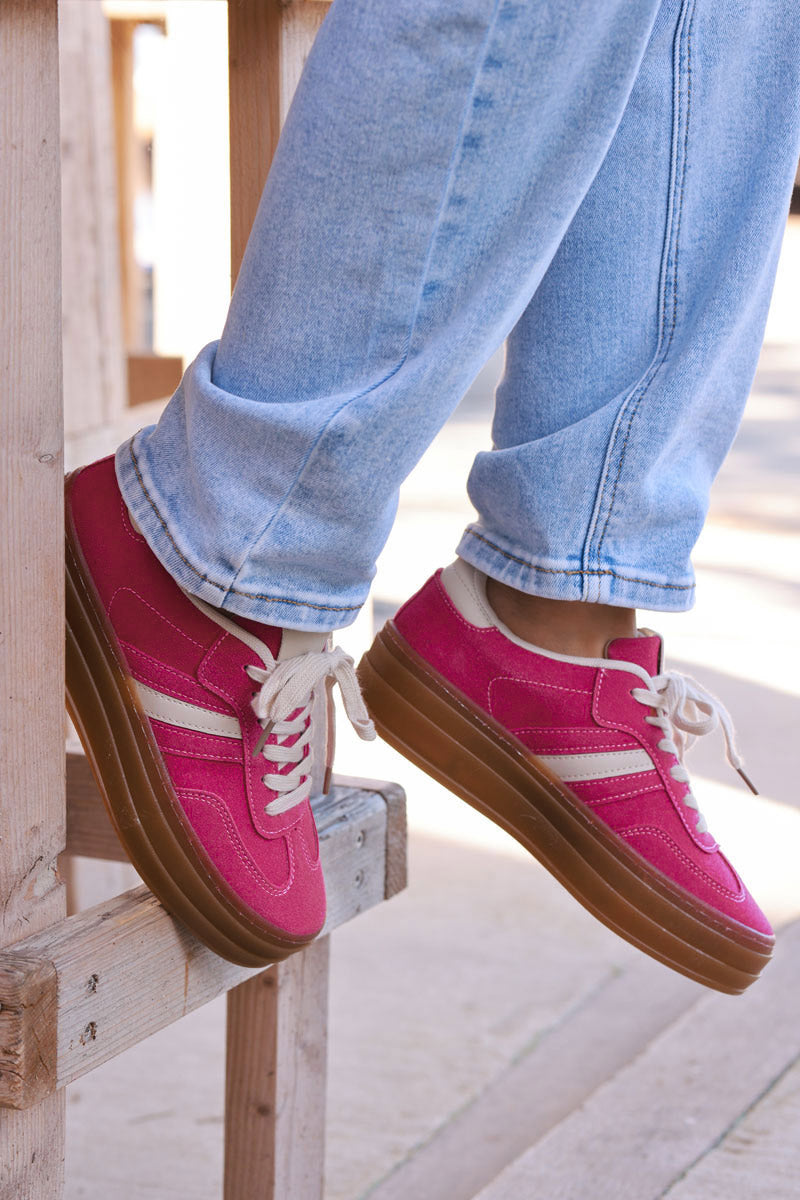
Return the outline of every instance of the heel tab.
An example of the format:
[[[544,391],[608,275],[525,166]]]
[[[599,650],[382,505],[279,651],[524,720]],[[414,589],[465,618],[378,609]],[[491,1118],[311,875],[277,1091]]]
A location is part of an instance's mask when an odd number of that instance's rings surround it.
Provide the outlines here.
[[[442,570],[440,577],[440,581],[446,593],[459,613],[474,626],[481,628],[495,627],[497,619],[488,603],[486,595],[486,576],[471,564],[458,557],[452,564]]]

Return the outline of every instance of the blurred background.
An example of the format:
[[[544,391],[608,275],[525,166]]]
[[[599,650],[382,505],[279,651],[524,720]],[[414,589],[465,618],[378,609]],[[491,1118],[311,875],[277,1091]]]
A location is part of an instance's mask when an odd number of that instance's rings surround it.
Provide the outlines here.
[[[514,1158],[575,1112],[600,1085],[618,1075],[698,1002],[703,990],[645,958],[594,922],[516,844],[382,745],[356,743],[346,722],[340,731],[338,772],[401,781],[409,800],[411,881],[408,891],[334,934],[326,1196],[333,1200],[469,1200]],[[91,460],[155,418],[200,346],[220,335],[230,289],[226,3],[215,0],[62,0],[65,390],[68,468]],[[703,812],[776,926],[787,927],[800,916],[800,800],[796,784],[800,693],[800,215],[790,215],[760,366],[741,432],[715,486],[711,513],[695,554],[699,596],[692,614],[647,616],[667,638],[668,665],[699,677],[731,710],[758,798],[748,795],[726,763],[720,738],[708,737],[688,761]],[[224,1001],[211,1004],[71,1086],[67,1196],[205,1200],[221,1195]],[[482,372],[403,489],[397,523],[379,563],[371,605],[339,640],[357,658],[377,628],[436,567],[447,562],[471,512],[463,486],[473,455],[490,445],[491,397],[503,363],[499,352]],[[131,868],[81,861],[75,882],[82,907],[132,885]],[[761,1191],[726,1191],[724,1163],[686,1191],[687,1198],[797,1194],[772,1185]],[[800,1083],[795,1063],[795,1088],[782,1112],[797,1144]],[[98,1127],[115,1154],[97,1155]]]

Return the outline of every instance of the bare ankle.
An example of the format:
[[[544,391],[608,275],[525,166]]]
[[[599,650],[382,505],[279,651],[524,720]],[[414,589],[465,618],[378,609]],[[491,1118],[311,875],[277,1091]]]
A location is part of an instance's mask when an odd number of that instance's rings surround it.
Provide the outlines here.
[[[571,656],[599,658],[603,657],[607,643],[616,637],[631,637],[636,635],[636,610],[609,605],[574,601],[563,601],[529,595],[488,577],[487,582],[487,599],[500,620],[517,636],[544,649]]]

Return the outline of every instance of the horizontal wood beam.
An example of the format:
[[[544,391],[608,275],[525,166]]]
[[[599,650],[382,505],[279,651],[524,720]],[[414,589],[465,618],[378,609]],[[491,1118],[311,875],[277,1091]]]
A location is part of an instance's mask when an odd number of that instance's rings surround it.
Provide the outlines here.
[[[0,1106],[25,1109],[191,1011],[261,972],[262,968],[242,968],[215,955],[169,914],[143,885],[14,944],[0,955]],[[402,821],[403,793],[396,784],[378,784],[387,795],[356,783],[337,786],[314,804],[328,895],[327,932],[387,897],[387,880],[395,887],[400,869],[395,860],[406,853],[396,834]],[[83,770],[71,755],[71,787]],[[88,802],[92,792],[84,776],[82,803]],[[93,812],[101,813],[95,788]]]
[[[128,862],[128,857],[115,832],[84,753],[77,749],[68,751],[66,757],[67,828],[65,853],[110,861]],[[389,898],[407,886],[406,821],[405,793],[400,785],[392,782],[340,775],[333,775],[331,799],[314,800],[314,808],[318,825],[322,822],[329,828],[333,819],[332,800],[338,798],[339,802],[352,793],[366,792],[377,793],[383,800],[386,811],[386,870],[384,898]],[[336,854],[336,849],[332,847],[322,852]],[[326,872],[331,868],[325,863]]]

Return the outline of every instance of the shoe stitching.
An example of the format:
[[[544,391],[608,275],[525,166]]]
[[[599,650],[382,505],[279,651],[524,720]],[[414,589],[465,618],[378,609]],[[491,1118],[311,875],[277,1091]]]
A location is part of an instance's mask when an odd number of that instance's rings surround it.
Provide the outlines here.
[[[461,711],[467,721],[476,724],[492,739],[497,740],[497,730],[490,725],[477,713],[463,702],[455,692],[448,688],[448,697],[450,702]],[[550,774],[545,774],[536,763],[531,761],[529,754],[524,753],[525,747],[519,748],[506,739],[505,748],[516,758],[532,769],[534,774],[542,785],[552,785],[554,781]],[[435,673],[425,665],[420,664],[418,670],[434,684],[439,686],[444,678],[439,672]]]
[[[127,592],[135,597],[161,620],[171,626],[177,633],[200,649],[205,649],[205,645],[194,638],[183,630],[146,600],[135,588],[123,584],[118,586],[110,598],[107,611],[110,615],[112,605],[118,594],[122,592]]]
[[[486,690],[486,707],[491,714],[499,720],[494,706],[502,707],[502,698],[498,701],[494,695],[493,690],[495,686],[507,682],[525,684],[528,688],[535,687],[546,687],[568,693],[584,695],[590,697],[592,693],[582,689],[566,688],[556,684],[534,682],[529,679],[514,676],[504,675],[491,679]],[[505,721],[500,721],[504,725],[508,726]]]
[[[617,831],[619,836],[624,837],[636,834],[652,835],[666,844],[673,850],[677,857],[710,887],[737,903],[743,903],[746,898],[746,894],[741,884],[739,894],[735,893],[703,872],[683,850],[678,845],[671,836],[657,827],[645,825],[646,826],[633,826]]]
[[[312,857],[306,838],[299,824],[296,829],[297,839],[299,842],[304,856],[309,865],[313,869],[319,868],[320,863],[320,855],[318,854],[314,857]]]
[[[168,697],[178,706],[187,708],[190,712],[202,707],[202,711],[216,711],[214,710],[208,710],[190,700],[180,699],[173,696]],[[158,720],[163,724],[171,726],[177,724],[165,718],[150,717],[148,713],[148,720]],[[203,731],[189,730],[188,732],[205,732]],[[143,683],[143,686],[148,687],[151,685]],[[221,715],[230,715],[228,714],[218,714]]]
[[[668,772],[656,758],[656,754],[666,757],[665,752],[658,750],[657,746],[648,746],[647,741],[632,726],[624,725],[609,718],[602,717],[603,723],[625,730],[635,737],[649,754],[674,810],[690,839],[702,849],[708,849],[699,839],[697,831],[690,825],[683,799],[691,789],[691,785],[687,783],[682,785],[686,790],[681,794],[677,793],[676,786],[679,782]],[[601,690],[609,672],[601,668],[596,688],[596,697],[599,704]],[[654,726],[647,726],[648,730],[654,729]],[[593,700],[593,714],[596,707]]]
[[[465,618],[455,605],[445,587],[441,582],[440,574],[436,578],[436,583],[444,601],[451,613],[464,628],[474,634],[485,635],[500,632],[495,625],[483,627],[474,625]]]
[[[578,780],[565,781],[571,789],[574,785],[602,783],[605,780],[617,780],[621,777],[613,774],[596,774],[584,779]],[[623,778],[629,778],[633,780],[657,773],[654,768],[629,773]],[[541,755],[547,752],[538,750],[532,750],[533,754]],[[557,768],[548,764],[549,768],[558,774]]]
[[[129,453],[137,479],[144,494],[151,506],[166,536],[175,552],[184,564],[195,575],[211,586],[226,594],[232,593],[251,599],[255,599],[277,604],[283,604],[323,611],[350,612],[359,610],[363,605],[324,605],[282,597],[277,597],[262,593],[255,593],[231,587],[218,583],[206,574],[198,570],[181,551],[176,543],[144,482],[131,440],[128,444]]]
[[[123,528],[127,535],[139,545],[146,544],[146,539],[134,529],[127,506],[122,496],[120,496],[121,515]]]
[[[629,742],[624,745],[612,744],[591,743],[567,747],[560,745],[544,748],[535,748],[534,753],[562,754],[630,752],[638,747],[632,747]],[[521,734],[532,735],[552,735],[554,731],[551,727],[520,727],[513,730],[517,737]],[[579,727],[569,729],[559,726],[558,732],[573,732],[585,734],[585,729]]]
[[[196,707],[202,707],[208,711],[223,715],[230,716],[229,710],[222,707],[213,707],[219,704],[219,699],[209,700],[207,694],[202,704],[191,693],[178,691],[178,686],[170,681],[169,685],[182,699]],[[120,645],[130,652],[145,659],[154,666],[172,675],[185,682],[185,676],[173,668],[153,658],[140,649],[120,639]],[[143,678],[136,681],[156,690],[160,690]]]
[[[233,848],[246,869],[260,886],[271,894],[282,896],[289,892],[295,879],[295,859],[289,839],[284,839],[289,860],[289,881],[285,886],[281,887],[272,883],[253,862],[245,850],[238,830],[226,805],[215,794],[192,789],[181,788],[177,790],[178,797],[189,796],[209,805],[218,812],[227,828]]]
[[[241,755],[233,756],[222,754],[215,754],[201,747],[196,749],[181,749],[159,744],[159,748],[164,755],[209,761],[217,761],[242,767]]]
[[[148,745],[153,735],[149,721],[141,711],[137,702],[131,702],[131,691],[126,688],[126,697],[125,710],[134,720]],[[124,673],[127,665],[117,652],[116,648],[109,638],[107,630],[103,620],[95,621],[95,631],[107,648],[107,656],[113,661],[118,664]],[[76,559],[76,571],[73,573],[79,590],[83,595],[91,609],[97,611],[97,605],[102,603],[92,595],[88,587],[79,564]]]
[[[676,143],[672,145],[666,234],[662,262],[662,278],[659,288],[659,333],[654,359],[639,386],[639,394],[631,393],[632,401],[627,417],[625,437],[617,462],[617,471],[603,526],[595,552],[599,556],[610,522],[633,422],[654,379],[666,360],[672,342],[677,321],[678,289],[679,241],[688,155],[688,141],[691,107],[691,34],[695,13],[693,0],[683,3],[674,45],[679,48],[682,34],[682,22],[688,10],[692,9],[687,28],[687,100],[684,127],[682,160],[678,164]],[[600,507],[611,464],[611,454],[619,425],[613,430],[595,503],[595,510],[585,548],[585,557],[590,551],[590,544],[600,517]],[[672,298],[672,320],[665,339],[663,325],[668,286],[667,273],[671,257],[673,257],[671,282]],[[680,116],[680,92],[678,94],[673,115],[676,126]],[[672,206],[677,193],[677,220],[673,217]],[[676,61],[673,69],[676,78],[680,70],[680,61]],[[680,182],[676,185],[676,176],[680,170]]]
[[[257,802],[253,796],[251,779],[252,761],[251,751],[254,744],[250,722],[245,723],[242,718],[246,715],[257,723],[255,715],[249,707],[244,705],[231,693],[226,690],[222,682],[218,681],[213,684],[207,679],[208,686],[228,699],[240,722],[246,783],[246,796],[253,823],[257,830],[261,831],[257,811]],[[298,823],[303,809],[289,809],[287,813],[269,817],[271,822],[277,821],[281,815],[286,819],[283,824],[271,827],[269,835],[288,832]],[[220,636],[208,652],[200,666],[198,674],[203,673],[207,675],[207,670],[212,658],[220,648],[225,639],[232,636],[223,630]],[[279,766],[264,754],[260,759],[261,763]],[[264,769],[259,765],[259,771]]]
[[[609,568],[560,569],[544,567],[506,551],[484,535],[471,528],[466,528],[465,533],[483,542],[492,549],[510,560],[538,573],[560,576],[577,576],[583,578],[589,576],[608,576],[623,582],[628,582],[649,587],[677,591],[694,591],[695,584],[680,585],[655,581],[624,575]]]
[[[593,797],[580,796],[580,793],[576,792],[585,803],[593,808],[600,807],[608,803],[630,799],[643,795],[654,794],[663,795],[663,787],[649,784],[628,792],[620,792],[605,796]],[[571,786],[576,789],[581,787],[582,783],[578,782]],[[661,783],[660,776],[657,776],[659,784]],[[654,770],[651,774],[658,774]],[[597,781],[586,781],[592,783]]]
[[[143,721],[138,705],[130,702],[130,693],[126,693],[125,712],[139,729],[145,744],[151,752],[155,750],[154,765],[157,770],[160,763],[164,769],[165,781],[173,795],[177,795],[174,784],[166,769],[159,747],[155,741],[149,721]],[[76,585],[87,601],[90,607],[96,612],[98,602],[90,591],[77,558],[71,553],[76,569],[73,574]],[[194,854],[194,861],[201,871],[209,888],[224,902],[230,903],[202,860]],[[107,648],[111,659],[124,667],[102,621],[97,621],[95,627],[96,631]],[[239,918],[245,926],[255,933],[260,929],[258,923],[245,914],[239,913]],[[283,936],[292,937],[284,931]],[[291,858],[291,847],[289,853]]]
[[[583,695],[590,699],[591,697],[591,688],[572,688],[543,681],[510,675],[503,675],[501,676],[495,676],[490,683],[490,687],[505,682],[511,682],[524,684],[529,687],[545,687],[573,694]]]

